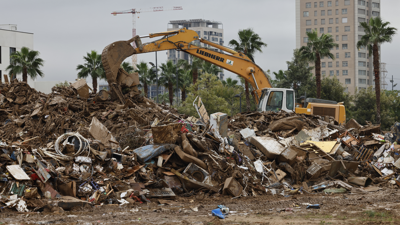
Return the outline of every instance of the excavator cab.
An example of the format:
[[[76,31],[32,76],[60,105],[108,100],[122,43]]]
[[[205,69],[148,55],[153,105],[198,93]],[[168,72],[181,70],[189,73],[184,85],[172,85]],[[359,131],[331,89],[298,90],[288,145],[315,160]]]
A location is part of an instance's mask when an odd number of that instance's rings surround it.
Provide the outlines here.
[[[295,94],[293,89],[277,88],[263,88],[258,107],[258,111],[272,111],[277,112],[281,110],[283,110],[287,112],[294,112],[295,108]]]

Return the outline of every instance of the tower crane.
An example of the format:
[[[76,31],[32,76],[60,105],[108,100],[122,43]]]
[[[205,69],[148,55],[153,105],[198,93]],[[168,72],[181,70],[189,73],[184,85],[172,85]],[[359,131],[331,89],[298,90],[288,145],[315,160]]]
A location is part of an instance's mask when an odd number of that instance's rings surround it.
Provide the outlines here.
[[[119,14],[132,14],[132,37],[135,37],[136,35],[136,18],[137,14],[151,12],[171,11],[172,10],[183,10],[183,7],[181,6],[175,6],[173,7],[166,7],[168,8],[160,7],[152,7],[145,9],[132,9],[120,11],[115,11],[111,13],[111,14],[115,16]],[[132,65],[136,70],[137,60],[137,55],[135,54],[133,55],[132,56]],[[136,48],[135,42],[134,44],[133,42],[133,47]]]

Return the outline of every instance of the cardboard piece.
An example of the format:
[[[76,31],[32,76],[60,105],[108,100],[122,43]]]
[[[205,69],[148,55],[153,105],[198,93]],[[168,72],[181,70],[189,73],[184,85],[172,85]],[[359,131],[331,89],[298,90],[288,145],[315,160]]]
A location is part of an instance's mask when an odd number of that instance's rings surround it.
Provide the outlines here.
[[[9,165],[5,167],[7,168],[7,169],[13,177],[17,180],[30,180],[30,178],[25,172],[19,165]]]
[[[269,137],[251,137],[250,140],[251,144],[255,145],[260,151],[270,159],[273,159],[280,155],[285,149],[285,147],[283,146],[277,141],[273,138]]]
[[[227,194],[230,194],[235,197],[239,196],[242,193],[243,189],[242,185],[235,179],[232,177],[226,179],[224,185],[223,192]]]
[[[87,84],[85,79],[77,79],[79,80],[72,84],[71,85],[72,87],[77,90],[78,93],[80,97],[85,99],[89,98],[89,86]]]
[[[116,140],[109,130],[95,117],[93,117],[89,129],[90,134],[97,140],[98,140],[106,146],[109,147],[110,145],[112,149],[116,149],[119,148],[118,142]]]

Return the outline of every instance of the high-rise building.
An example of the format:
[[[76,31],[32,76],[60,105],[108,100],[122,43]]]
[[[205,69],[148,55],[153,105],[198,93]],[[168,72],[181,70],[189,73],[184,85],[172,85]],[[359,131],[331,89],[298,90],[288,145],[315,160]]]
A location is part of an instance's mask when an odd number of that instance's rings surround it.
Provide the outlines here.
[[[357,43],[365,33],[363,28],[360,26],[360,22],[368,22],[370,18],[380,16],[381,12],[380,0],[296,0],[296,49],[306,45],[308,40],[306,33],[316,29],[319,35],[323,33],[328,33],[332,35],[334,40],[339,46],[330,51],[335,56],[335,60],[326,57],[321,60],[321,76],[336,76],[342,84],[346,87],[348,92],[354,94],[357,89],[364,89],[371,85],[374,87],[373,58],[368,56],[367,48],[357,49]],[[385,81],[381,78],[381,86]]]
[[[212,21],[208,20],[200,19],[193,19],[189,20],[178,20],[170,21],[168,25],[168,31],[172,30],[176,30],[180,28],[184,28],[196,31],[198,33],[199,37],[217,44],[222,45],[224,44],[223,25],[221,22]],[[173,60],[175,64],[179,59],[184,59],[192,63],[192,56],[184,52],[179,51],[175,50],[170,50],[167,52],[168,60]],[[203,47],[207,47],[216,51],[222,52],[222,51],[206,44],[202,43],[198,40],[193,43]],[[223,79],[224,76],[223,71],[219,74],[220,79]]]

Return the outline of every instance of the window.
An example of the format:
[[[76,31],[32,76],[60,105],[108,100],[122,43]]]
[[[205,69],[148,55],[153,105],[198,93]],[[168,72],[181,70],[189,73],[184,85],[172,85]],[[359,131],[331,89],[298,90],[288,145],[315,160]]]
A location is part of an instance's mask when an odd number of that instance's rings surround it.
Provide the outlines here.
[[[337,8],[335,11],[336,16],[337,15],[339,15],[339,10]]]
[[[321,10],[321,16],[325,16],[325,10]]]
[[[268,98],[267,107],[266,105],[266,110],[270,111],[282,108],[283,92],[279,91],[275,91],[271,92]]]
[[[345,79],[345,84],[351,84],[351,79]]]
[[[345,58],[350,58],[351,57],[351,53],[349,52],[345,52]]]
[[[336,24],[339,24],[339,18],[336,18]]]
[[[324,28],[320,28],[320,34],[324,33]]]
[[[309,17],[309,12],[308,11],[304,11],[303,13],[303,17]]]
[[[331,7],[332,5],[332,1],[328,1],[327,4],[328,7]]]
[[[10,47],[10,65],[11,63],[11,56],[16,52],[16,48],[12,47]]]
[[[372,2],[372,7],[375,8],[380,8],[380,3],[376,3]]]
[[[365,15],[365,11],[366,13],[365,9],[358,9],[358,14],[362,14]]]
[[[328,62],[328,67],[332,67],[332,62]]]
[[[342,9],[342,14],[347,14],[347,9]]]
[[[324,7],[324,2],[322,1],[320,1],[320,7]]]
[[[332,15],[332,10],[328,10],[328,15]]]
[[[372,11],[372,16],[379,16],[380,14],[380,13],[376,11]]]
[[[350,32],[350,26],[345,26],[345,32]]]
[[[326,71],[321,71],[323,76],[327,75],[326,74]]]
[[[325,68],[326,66],[326,62],[322,62],[321,65],[322,68]]]
[[[286,92],[286,108],[289,110],[294,110],[294,93],[295,92],[288,90]]]
[[[321,19],[321,25],[324,25],[325,23],[325,19]]]
[[[339,32],[339,27],[336,27],[336,32]]]
[[[339,41],[339,35],[336,35],[336,41]]]
[[[311,20],[306,20],[306,25],[309,26],[311,25]]]
[[[336,70],[336,76],[339,76],[340,74],[339,70]]]
[[[365,32],[364,28],[362,26],[358,26],[358,31],[363,32]]]
[[[343,17],[345,18],[342,18],[342,23],[347,23],[348,22],[347,17]]]
[[[314,25],[315,25],[319,24],[317,23],[317,19],[314,20]]]
[[[330,76],[334,76],[334,70],[330,70],[329,73],[330,71]]]
[[[340,58],[339,57],[339,53],[336,53],[336,59]]]
[[[314,12],[314,16],[318,16],[318,11],[316,9]]]
[[[342,41],[347,41],[348,40],[348,36],[346,35],[342,35]]]
[[[311,28],[307,28],[306,31],[306,33],[309,33],[313,30]]]
[[[363,35],[358,35],[358,41],[360,41]]]
[[[366,79],[359,79],[359,84],[366,84]]]
[[[345,75],[343,76],[348,75],[348,70],[342,70],[342,75]]]
[[[366,5],[364,0],[359,0],[358,3],[358,5],[365,6]]]
[[[360,67],[366,67],[366,62],[360,61],[358,63],[359,68]]]
[[[363,53],[359,52],[358,55],[359,58],[366,58],[366,53]]]
[[[336,49],[337,50],[339,50],[339,46],[337,44]],[[338,38],[337,37],[337,39],[338,39]]]
[[[329,20],[329,24],[333,24],[333,18],[330,18]]]
[[[365,22],[367,20],[364,18],[359,17],[358,20],[358,22]]]
[[[328,27],[328,33],[332,33],[332,27]]]
[[[1,45],[0,47],[0,65],[2,62],[2,58],[1,49]],[[2,74],[0,72],[0,81],[1,79]]]
[[[344,5],[350,5],[350,0],[345,0]]]
[[[336,7],[337,6],[339,5],[339,1],[337,0],[335,2]]]
[[[342,67],[348,67],[348,61],[343,61],[342,63]]]
[[[340,67],[340,64],[338,60],[336,63],[336,67]]]
[[[316,2],[314,2],[314,8],[317,8],[318,7],[318,3]]]
[[[358,71],[359,75],[366,75],[366,70],[360,70]]]
[[[311,8],[311,2],[307,2],[309,3],[306,3],[306,8]]]
[[[204,35],[208,35],[207,31],[204,31]]]
[[[303,43],[307,43],[308,41],[308,37],[304,37],[303,39]]]

